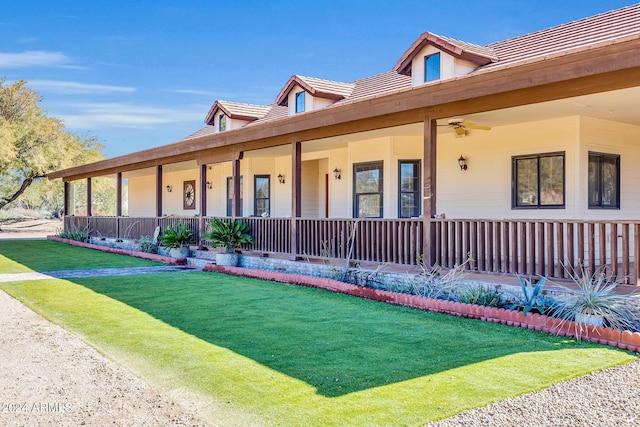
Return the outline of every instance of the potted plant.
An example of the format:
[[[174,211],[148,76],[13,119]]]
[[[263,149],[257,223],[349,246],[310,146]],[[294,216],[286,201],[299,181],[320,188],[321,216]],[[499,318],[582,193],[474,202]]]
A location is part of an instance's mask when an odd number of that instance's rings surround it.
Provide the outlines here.
[[[170,256],[177,258],[186,258],[189,254],[189,245],[193,239],[193,232],[189,227],[187,223],[181,222],[171,226],[171,225],[164,229],[158,239],[162,246],[169,249]]]
[[[630,295],[622,295],[615,292],[615,288],[621,283],[622,279],[613,277],[603,268],[599,268],[592,272],[588,268],[581,266],[577,269],[571,266],[564,265],[571,279],[577,286],[577,290],[566,290],[571,296],[568,301],[558,308],[562,320],[573,320],[580,325],[606,326],[623,330],[636,330],[635,321],[640,315],[640,309],[633,303]]]
[[[208,222],[211,231],[203,234],[202,238],[212,242],[214,247],[224,247],[224,252],[216,254],[216,265],[236,266],[238,263],[238,256],[235,252],[238,245],[255,243],[251,233],[251,226],[239,218],[226,219],[215,218]]]

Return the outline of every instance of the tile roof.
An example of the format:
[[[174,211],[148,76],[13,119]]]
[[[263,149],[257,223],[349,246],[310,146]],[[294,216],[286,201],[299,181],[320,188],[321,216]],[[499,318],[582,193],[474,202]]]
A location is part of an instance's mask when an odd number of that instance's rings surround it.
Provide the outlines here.
[[[382,95],[401,90],[411,88],[411,77],[399,74],[393,70],[385,73],[380,74],[361,79],[353,82],[354,88],[352,93],[349,97],[337,102],[334,105],[360,100],[366,98]]]
[[[297,85],[312,95],[317,97],[335,100],[339,100],[349,96],[355,86],[351,83],[345,83],[297,75],[293,75],[285,85],[278,95],[275,102],[279,105],[288,105],[288,95],[292,88]]]
[[[270,106],[265,106],[217,100],[210,109],[205,119],[205,123],[209,124],[213,124],[214,116],[216,111],[219,110],[223,111],[227,116],[233,119],[246,120],[252,121],[265,116],[270,111]]]
[[[640,3],[637,4],[491,44],[482,46],[427,32],[422,34],[402,56],[391,71],[346,83],[296,75],[292,76],[279,93],[274,104],[267,106],[261,106],[220,101],[216,101],[206,118],[214,113],[215,107],[224,108],[225,114],[241,117],[250,117],[251,122],[247,126],[255,125],[269,121],[288,117],[288,93],[296,84],[313,95],[336,100],[335,106],[412,88],[410,73],[411,69],[411,59],[428,43],[459,57],[477,63],[480,67],[471,73],[490,71],[502,67],[609,43],[630,38],[640,38]],[[183,139],[190,139],[214,133],[214,126],[208,126]]]
[[[604,43],[609,43],[631,37],[640,37],[640,4],[634,5],[596,15],[535,32],[487,45],[491,49],[497,54],[500,60],[481,68],[486,69],[531,60],[538,58],[565,53]]]

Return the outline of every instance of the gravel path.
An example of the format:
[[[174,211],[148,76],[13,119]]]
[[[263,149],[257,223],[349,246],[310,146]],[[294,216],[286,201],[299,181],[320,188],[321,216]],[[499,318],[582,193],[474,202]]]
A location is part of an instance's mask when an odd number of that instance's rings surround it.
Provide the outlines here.
[[[626,427],[640,427],[640,361],[625,365],[598,372],[566,382],[557,384],[541,391],[507,399],[484,407],[464,412],[456,416],[437,422],[428,424],[429,427],[508,427],[514,426],[523,427],[605,427],[609,426]]]

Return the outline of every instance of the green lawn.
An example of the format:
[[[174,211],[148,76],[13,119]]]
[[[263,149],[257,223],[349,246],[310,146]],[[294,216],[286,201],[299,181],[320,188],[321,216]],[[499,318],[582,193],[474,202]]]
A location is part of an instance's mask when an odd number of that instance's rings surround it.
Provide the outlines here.
[[[55,322],[84,336],[86,341],[164,389],[197,396],[206,415],[220,425],[332,426],[419,425],[497,400],[531,391],[596,370],[635,360],[636,356],[624,351],[510,327],[403,308],[319,290],[210,273],[169,273],[139,276],[0,283],[0,287]]]
[[[19,273],[37,271],[39,272],[117,267],[131,267],[161,265],[160,263],[142,259],[86,249],[52,241],[38,240],[0,240],[0,274],[7,273]]]

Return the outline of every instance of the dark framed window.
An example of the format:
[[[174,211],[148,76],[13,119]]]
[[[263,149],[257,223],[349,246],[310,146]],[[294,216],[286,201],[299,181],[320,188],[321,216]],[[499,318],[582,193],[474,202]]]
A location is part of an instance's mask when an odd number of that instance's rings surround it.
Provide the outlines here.
[[[266,213],[268,215],[270,212],[270,175],[254,175],[254,215],[260,216]]]
[[[383,214],[383,161],[373,162],[354,164],[354,181],[353,185],[354,191],[353,216],[356,218],[382,218]]]
[[[226,115],[224,114],[220,114],[219,117],[218,125],[219,131],[225,131],[226,129]]]
[[[419,217],[421,208],[420,187],[420,171],[421,169],[419,160],[399,160],[398,192],[398,217],[402,218]]]
[[[305,92],[303,91],[295,94],[295,112],[297,113],[304,112],[305,110]]]
[[[565,153],[547,153],[525,156],[512,157],[512,208],[527,208],[531,209],[544,208],[564,208],[565,204]]]
[[[436,53],[425,57],[425,76],[424,81],[427,82],[436,80],[440,79],[440,61],[441,57],[440,53]]]
[[[589,152],[588,161],[588,209],[620,209],[620,155]]]
[[[227,177],[227,193],[226,216],[233,216],[233,177]],[[243,179],[240,175],[240,216],[243,216]]]

